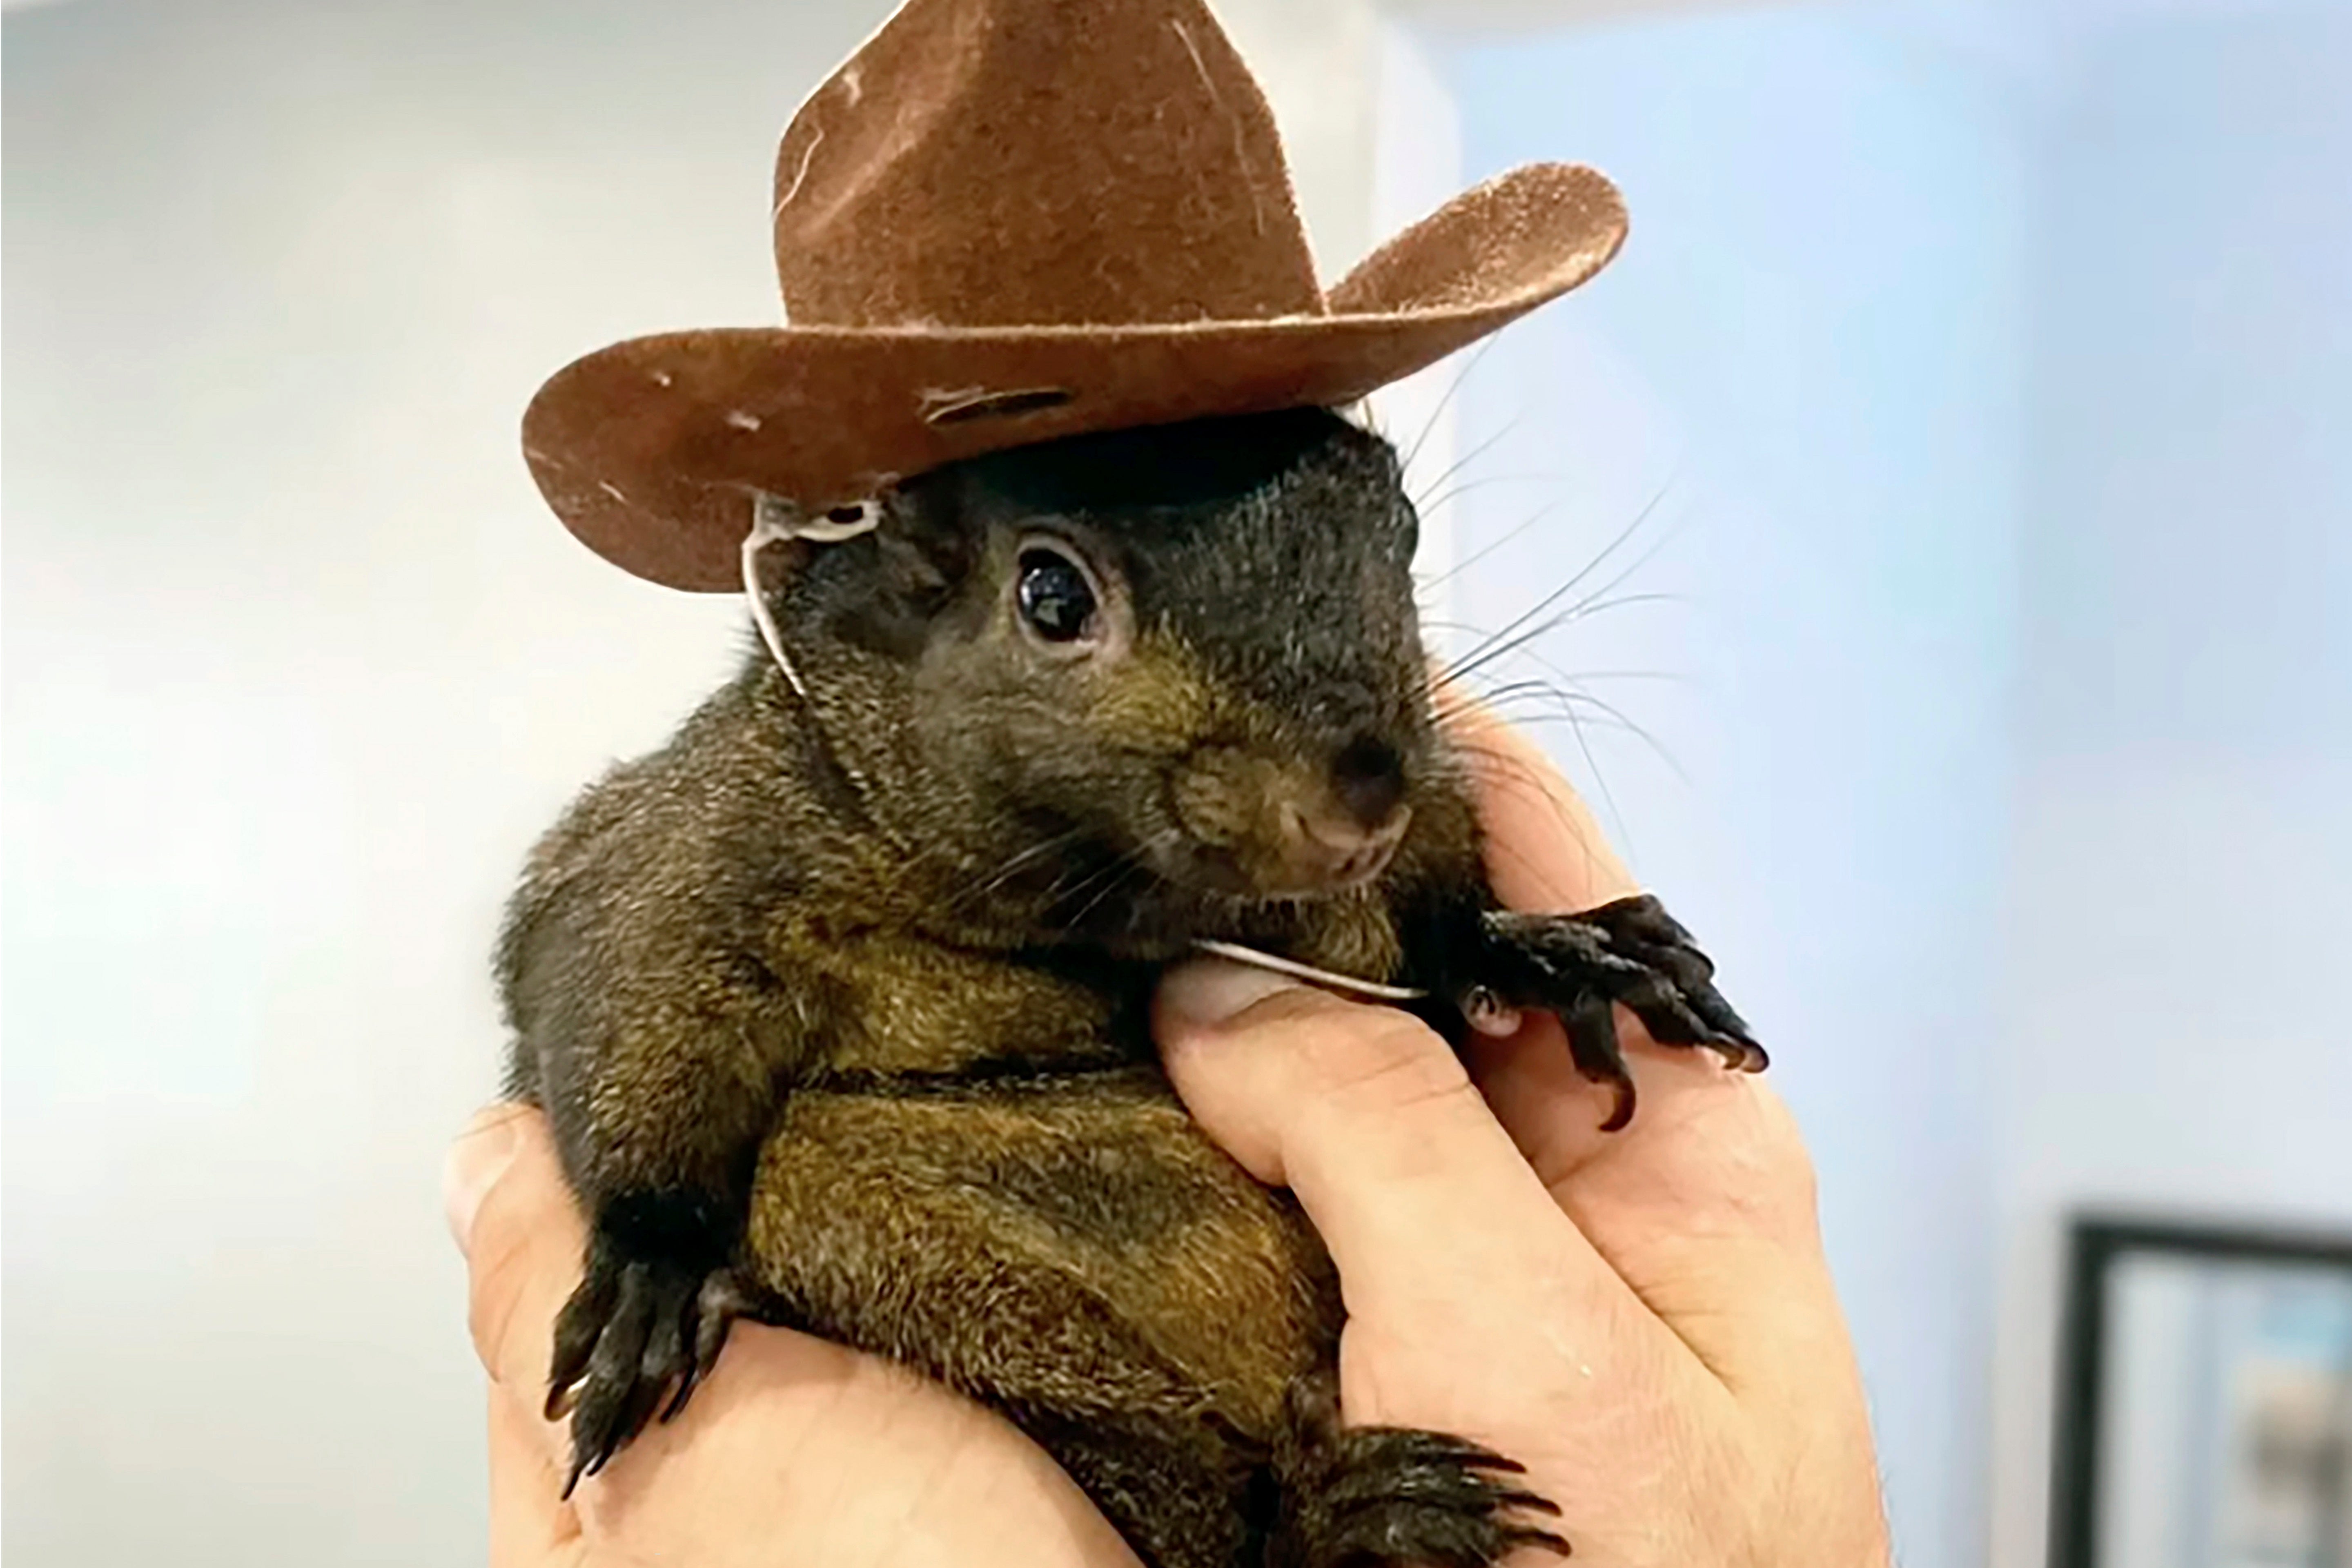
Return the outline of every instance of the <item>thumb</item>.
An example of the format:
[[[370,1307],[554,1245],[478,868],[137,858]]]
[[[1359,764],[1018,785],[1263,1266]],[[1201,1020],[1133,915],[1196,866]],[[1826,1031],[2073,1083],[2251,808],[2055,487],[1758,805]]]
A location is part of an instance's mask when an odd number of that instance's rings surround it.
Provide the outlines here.
[[[565,1183],[545,1116],[533,1107],[508,1105],[483,1111],[454,1142],[444,1163],[444,1192],[451,1227],[467,1259],[469,1275],[469,1325],[478,1357],[500,1391],[536,1412],[551,1363],[552,1324],[580,1278],[585,1229]],[[550,1444],[560,1442],[556,1428],[544,1426]]]
[[[532,1114],[527,1107],[501,1104],[478,1112],[453,1142],[445,1157],[442,1177],[445,1213],[450,1230],[461,1251],[469,1253],[473,1229],[482,1205],[517,1158],[517,1123]]]
[[[1170,972],[1158,996],[1154,1024],[1171,1081],[1208,1135],[1264,1183],[1289,1186],[1320,1235],[1341,1276],[1351,1315],[1444,1306],[1459,1311],[1464,1296],[1482,1297],[1490,1310],[1526,1310],[1525,1291],[1580,1285],[1528,1267],[1538,1257],[1602,1271],[1482,1100],[1452,1051],[1435,1033],[1403,1011],[1349,1002],[1278,976],[1222,961],[1199,961]]]

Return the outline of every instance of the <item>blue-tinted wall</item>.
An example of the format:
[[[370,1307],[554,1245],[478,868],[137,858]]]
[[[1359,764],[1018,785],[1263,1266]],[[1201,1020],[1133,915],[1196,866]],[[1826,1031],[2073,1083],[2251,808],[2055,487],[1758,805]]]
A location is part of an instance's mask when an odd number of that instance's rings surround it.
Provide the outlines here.
[[[1972,65],[1843,10],[1770,7],[1596,26],[1452,55],[1473,176],[1537,157],[1590,161],[1621,180],[1634,218],[1629,248],[1601,281],[1502,340],[1469,374],[1460,444],[1469,453],[1461,553],[1496,546],[1457,580],[1459,617],[1491,628],[1582,565],[1654,500],[1654,510],[1594,583],[1658,546],[1613,595],[1664,595],[1586,615],[1544,639],[1549,668],[1520,667],[1504,677],[1591,676],[1586,689],[1650,732],[1656,746],[1580,704],[1594,729],[1552,729],[1563,762],[1609,796],[1639,871],[1701,929],[1780,1061],[1774,1076],[1807,1127],[1822,1174],[1825,1226],[1871,1386],[1901,1552],[1909,1568],[1959,1568],[1980,1552],[1992,1250],[1989,1038],[2011,748],[2005,706],[2016,621],[2013,563],[2022,433],[2022,195],[2016,103]],[[1510,533],[1542,505],[1556,509],[1516,539]]]

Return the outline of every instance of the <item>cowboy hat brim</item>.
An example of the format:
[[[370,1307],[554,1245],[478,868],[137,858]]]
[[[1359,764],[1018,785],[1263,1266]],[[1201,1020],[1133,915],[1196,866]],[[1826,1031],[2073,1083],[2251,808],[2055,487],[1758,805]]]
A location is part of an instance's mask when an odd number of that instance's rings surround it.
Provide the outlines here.
[[[1068,327],[795,327],[689,331],[627,340],[575,361],[544,384],[524,416],[524,453],[544,498],[581,542],[630,573],[672,587],[706,593],[740,589],[740,550],[762,492],[815,510],[863,500],[903,478],[992,451],[1083,433],[1305,406],[1342,406],[1446,356],[1591,279],[1617,253],[1627,228],[1622,198],[1603,175],[1578,166],[1536,164],[1468,192],[1385,245],[1330,292],[1328,313],[1253,321]]]

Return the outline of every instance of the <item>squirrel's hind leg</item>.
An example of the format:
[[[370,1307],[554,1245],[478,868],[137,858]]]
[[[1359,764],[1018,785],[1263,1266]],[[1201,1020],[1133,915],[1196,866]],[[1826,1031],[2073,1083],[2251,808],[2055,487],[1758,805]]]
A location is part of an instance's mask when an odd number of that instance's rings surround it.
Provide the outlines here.
[[[876,1083],[854,1091],[811,1089],[793,1096],[762,1152],[753,1188],[748,1252],[763,1285],[813,1332],[906,1363],[1003,1413],[1060,1462],[1151,1568],[1259,1568],[1273,1514],[1267,1476],[1292,1379],[1332,1355],[1340,1311],[1327,1258],[1296,1205],[1252,1181],[1192,1124],[1155,1068],[1047,1079]]]

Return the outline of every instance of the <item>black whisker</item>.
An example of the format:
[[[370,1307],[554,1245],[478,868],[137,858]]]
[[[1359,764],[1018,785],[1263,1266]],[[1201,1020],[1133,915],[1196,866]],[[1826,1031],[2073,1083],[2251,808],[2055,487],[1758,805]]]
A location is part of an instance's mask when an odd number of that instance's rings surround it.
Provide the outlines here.
[[[1409,470],[1471,374],[1499,342],[1498,338],[1490,337],[1474,353],[1434,405],[1420,435],[1401,461],[1401,470]]]
[[[1425,513],[1476,491],[1505,484],[1565,484],[1570,482],[1572,475],[1533,473],[1493,475],[1465,480],[1423,500],[1417,499],[1414,503],[1417,510]]]
[[[1581,838],[1581,827],[1555,792],[1549,782],[1532,767],[1516,758],[1473,742],[1456,743],[1456,751],[1466,759],[1475,759],[1473,770],[1486,789],[1496,792],[1509,791],[1538,800],[1570,834]],[[1507,848],[1497,840],[1489,840],[1490,847]]]
[[[1465,655],[1465,665],[1481,658],[1493,645],[1515,636],[1572,594],[1597,572],[1646,524],[1668,491],[1663,487],[1623,530],[1582,568],[1488,638],[1486,643]],[[1449,678],[1463,673],[1465,666],[1458,666],[1445,672]]]
[[[1643,604],[1682,602],[1680,595],[1664,593],[1630,594],[1602,600],[1597,595],[1607,593],[1605,585],[1591,597],[1573,604],[1540,624],[1514,635],[1509,641],[1478,651],[1444,672],[1444,679],[1458,680],[1499,659],[1526,649],[1534,642],[1572,621]]]
[[[1521,537],[1559,508],[1560,502],[1556,500],[1542,507],[1523,521],[1451,567],[1444,573],[1430,580],[1428,585],[1433,587],[1440,585]]]
[[[1523,413],[1507,421],[1492,435],[1464,454],[1429,482],[1421,494],[1412,498],[1416,511],[1426,510],[1428,503],[1422,498],[1434,493],[1446,482],[1469,464],[1483,456],[1513,433],[1525,417]]]
[[[1177,830],[1168,829],[1135,848],[1116,858],[1104,871],[1082,883],[1066,896],[1074,898],[1098,879],[1103,884],[1089,900],[1062,923],[1066,933],[1075,933],[1089,915],[1113,894],[1121,889],[1134,873],[1147,868],[1149,855],[1178,837]]]
[[[1087,836],[1083,828],[1066,831],[1021,850],[1001,864],[994,873],[984,879],[977,877],[951,897],[950,902],[950,908],[961,908],[967,901],[985,897],[994,892],[1025,868],[1043,858],[1070,847]]]

